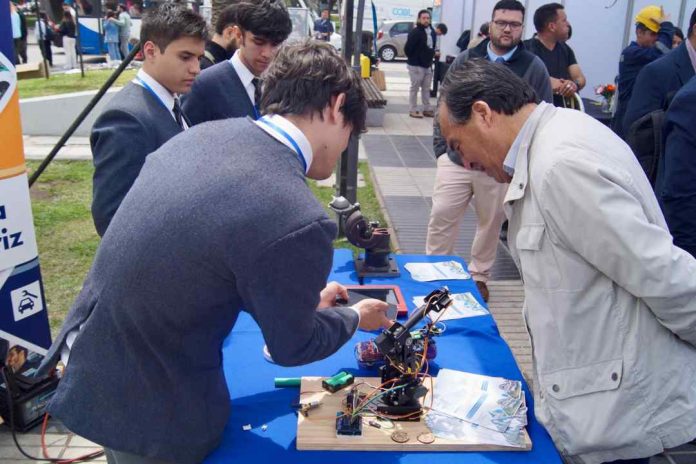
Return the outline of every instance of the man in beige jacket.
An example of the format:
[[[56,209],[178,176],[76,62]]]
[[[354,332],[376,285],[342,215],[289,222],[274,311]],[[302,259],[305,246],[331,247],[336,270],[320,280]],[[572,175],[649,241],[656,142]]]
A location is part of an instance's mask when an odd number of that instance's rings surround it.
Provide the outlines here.
[[[650,185],[629,147],[603,125],[584,114],[543,103],[536,105],[532,88],[507,69],[484,61],[471,61],[449,74],[443,87],[439,114],[442,132],[450,147],[459,152],[463,161],[477,166],[499,182],[510,184],[505,199],[505,212],[509,219],[509,246],[523,277],[526,301],[523,311],[533,344],[535,385],[535,413],[568,463],[594,464],[612,462],[648,463],[648,457],[696,438],[696,259],[674,245]]]

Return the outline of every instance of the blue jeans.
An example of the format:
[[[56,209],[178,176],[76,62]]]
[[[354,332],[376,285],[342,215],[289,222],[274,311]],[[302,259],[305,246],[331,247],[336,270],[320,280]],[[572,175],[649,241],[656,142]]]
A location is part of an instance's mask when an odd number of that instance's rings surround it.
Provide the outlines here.
[[[107,42],[107,48],[109,57],[111,61],[121,61],[121,57],[119,47],[119,43],[117,42]]]

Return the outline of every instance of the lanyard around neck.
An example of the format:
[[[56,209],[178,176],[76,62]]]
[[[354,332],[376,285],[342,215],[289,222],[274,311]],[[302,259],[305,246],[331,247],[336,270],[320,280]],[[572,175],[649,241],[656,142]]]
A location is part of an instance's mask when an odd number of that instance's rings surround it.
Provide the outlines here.
[[[302,151],[297,143],[294,138],[279,126],[271,121],[267,115],[257,120],[258,122],[263,124],[272,130],[286,139],[291,145],[299,159],[303,167],[305,174],[307,171],[307,163],[304,155]]]
[[[166,103],[162,100],[158,94],[143,80],[140,77],[136,76],[135,79],[141,85],[150,93],[155,97],[158,102],[170,112],[172,111],[172,109],[167,107]]]

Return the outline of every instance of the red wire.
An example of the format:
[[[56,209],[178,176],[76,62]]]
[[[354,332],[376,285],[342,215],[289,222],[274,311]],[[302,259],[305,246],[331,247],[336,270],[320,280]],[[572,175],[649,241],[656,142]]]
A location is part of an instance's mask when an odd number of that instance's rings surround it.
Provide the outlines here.
[[[45,413],[41,431],[41,445],[44,458],[58,464],[72,464],[76,463],[90,460],[100,456],[105,452],[103,450],[91,453],[71,459],[62,459],[50,458],[48,455],[48,451],[45,442],[45,434],[49,417],[49,413]]]

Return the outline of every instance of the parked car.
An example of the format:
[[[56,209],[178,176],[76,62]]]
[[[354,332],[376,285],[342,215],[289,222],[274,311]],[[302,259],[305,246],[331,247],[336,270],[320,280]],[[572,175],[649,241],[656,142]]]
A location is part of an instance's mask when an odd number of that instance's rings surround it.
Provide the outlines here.
[[[414,21],[393,20],[389,20],[383,22],[377,33],[377,48],[379,58],[383,61],[392,61],[398,57],[405,57],[404,49],[408,34],[414,27]]]

